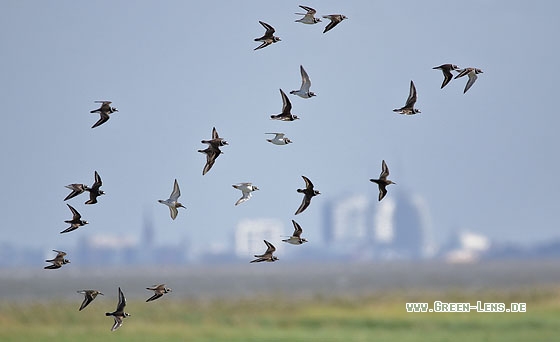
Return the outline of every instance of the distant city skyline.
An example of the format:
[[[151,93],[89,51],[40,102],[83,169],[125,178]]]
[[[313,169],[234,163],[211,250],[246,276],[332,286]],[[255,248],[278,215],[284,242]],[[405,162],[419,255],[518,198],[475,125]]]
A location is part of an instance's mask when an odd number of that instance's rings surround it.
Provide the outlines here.
[[[90,232],[81,236],[76,244],[66,244],[60,248],[67,252],[72,263],[70,267],[132,266],[165,265],[172,266],[206,264],[236,264],[248,262],[254,254],[261,254],[266,248],[262,240],[269,240],[277,249],[276,255],[284,262],[306,263],[321,260],[327,262],[350,261],[372,262],[401,261],[429,261],[455,263],[474,263],[486,260],[501,259],[527,259],[560,257],[560,238],[544,243],[537,243],[527,246],[509,243],[504,240],[495,240],[480,232],[467,229],[456,229],[441,243],[437,244],[433,238],[429,210],[421,197],[396,189],[380,203],[377,202],[377,193],[355,194],[325,200],[318,210],[323,212],[320,231],[311,233],[305,225],[303,234],[310,242],[301,246],[293,246],[280,241],[293,233],[291,222],[284,222],[278,218],[261,216],[241,219],[229,233],[232,243],[224,244],[214,241],[205,248],[195,245],[187,232],[181,237],[170,243],[155,242],[160,228],[154,225],[152,216],[146,212],[143,216],[144,220],[139,234],[98,234]],[[32,247],[23,248],[5,242],[0,245],[3,257],[0,268],[27,267],[39,267],[47,257],[51,257],[52,253],[50,249]]]

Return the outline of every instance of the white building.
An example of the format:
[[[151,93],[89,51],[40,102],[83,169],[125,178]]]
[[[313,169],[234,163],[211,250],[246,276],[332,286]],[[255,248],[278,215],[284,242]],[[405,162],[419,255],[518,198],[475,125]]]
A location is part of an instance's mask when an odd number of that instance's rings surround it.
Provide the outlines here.
[[[490,239],[486,236],[468,231],[460,231],[454,240],[455,248],[446,253],[444,257],[445,261],[449,263],[473,263],[477,262],[482,254],[488,251],[491,245]]]
[[[418,196],[410,195],[401,191],[393,191],[390,197],[385,197],[379,205],[374,217],[374,241],[378,246],[382,246],[389,251],[388,255],[392,258],[403,259],[413,259],[424,258],[432,256],[435,250],[431,232],[431,223],[429,212],[424,200]]]
[[[330,244],[335,244],[338,246],[352,245],[366,241],[370,238],[371,225],[369,221],[370,201],[366,195],[362,194],[353,194],[330,202],[326,210],[326,222],[325,241]]]
[[[285,235],[283,222],[278,219],[266,218],[259,218],[257,219],[244,219],[238,222],[235,232],[235,253],[238,257],[243,258],[251,257],[255,254],[262,254],[266,250],[266,246],[262,240],[266,240],[270,242],[279,250],[282,248],[280,243],[282,235]],[[291,235],[292,231],[288,234]]]

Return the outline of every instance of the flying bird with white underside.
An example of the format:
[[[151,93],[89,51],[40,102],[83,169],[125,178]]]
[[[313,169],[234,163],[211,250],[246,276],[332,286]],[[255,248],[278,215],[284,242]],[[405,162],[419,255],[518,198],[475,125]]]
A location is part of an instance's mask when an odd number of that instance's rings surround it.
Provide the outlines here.
[[[311,24],[309,25],[315,24],[321,22],[321,19],[315,17],[316,11],[315,9],[307,6],[300,5],[298,6],[307,12],[305,13],[296,13],[294,14],[300,15],[304,15],[304,17],[294,21],[305,24]]]
[[[274,138],[270,139],[265,139],[269,142],[276,145],[286,145],[293,142],[289,139],[290,138],[285,137],[285,133],[280,133],[276,132],[278,133],[264,133],[267,134],[275,134]]]
[[[171,217],[174,221],[177,216],[178,212],[178,208],[186,208],[184,205],[179,202],[178,201],[178,197],[179,198],[181,194],[177,179],[175,179],[174,184],[173,190],[168,200],[158,200],[158,202],[167,205],[169,208]]]
[[[303,231],[301,227],[296,221],[292,220],[292,223],[294,227],[294,233],[287,239],[281,241],[286,242],[295,245],[300,245],[306,242],[308,242],[308,240],[304,238],[300,238]]]
[[[130,316],[130,314],[125,312],[124,309],[126,305],[126,300],[124,295],[120,287],[118,289],[118,303],[115,311],[110,313],[108,312],[104,315],[109,316],[113,316],[114,319],[114,323],[110,331],[114,331],[121,327],[123,323],[123,319]]]
[[[299,96],[303,98],[310,98],[317,95],[314,92],[310,91],[311,82],[309,76],[301,64],[300,67],[300,71],[302,79],[302,82],[299,90],[294,90],[290,91],[290,94]]]
[[[231,186],[241,191],[242,193],[242,197],[237,200],[235,204],[236,206],[248,200],[252,197],[252,192],[260,189],[249,182],[242,182],[244,183],[235,184]]]
[[[468,80],[463,93],[466,93],[475,82],[478,78],[477,74],[480,74],[484,72],[481,69],[469,67],[469,68],[462,69],[459,73],[454,79],[460,78],[466,75],[468,75]]]

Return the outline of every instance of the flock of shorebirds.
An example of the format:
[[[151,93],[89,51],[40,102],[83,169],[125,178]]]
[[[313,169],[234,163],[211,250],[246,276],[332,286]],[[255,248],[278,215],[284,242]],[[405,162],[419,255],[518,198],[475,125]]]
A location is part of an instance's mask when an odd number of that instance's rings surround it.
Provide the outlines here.
[[[468,76],[468,81],[463,92],[464,94],[472,87],[482,70],[470,67],[462,69],[453,64],[444,64],[433,68],[442,71],[444,78],[441,88],[445,87],[451,80]],[[66,186],[71,192],[63,201],[67,201],[87,191],[90,199],[85,202],[86,205],[96,204],[98,197],[105,194],[101,189],[102,183],[100,175],[95,170],[93,184],[89,186],[82,183],[74,183]],[[222,152],[219,148],[228,145],[227,141],[220,137],[214,126],[211,139],[200,141],[208,147],[197,151],[206,155],[206,162],[203,168],[202,175],[210,171],[216,160]],[[295,190],[304,196],[294,215],[298,215],[306,210],[311,203],[312,198],[320,194],[308,177],[302,176],[305,183],[305,188]],[[178,214],[178,208],[186,208],[178,200],[181,194],[177,180],[175,178],[172,191],[168,199],[157,201],[169,207],[171,219],[175,220]],[[130,315],[124,311],[126,304],[126,299],[120,287],[118,287],[118,303],[115,311],[105,313],[114,318],[112,332],[121,326],[125,317]],[[408,97],[404,106],[392,111],[409,116],[422,112],[414,107],[417,100],[417,92],[413,81],[411,81]],[[379,178],[369,180],[377,184],[379,192],[378,200],[380,201],[387,195],[387,186],[395,183],[388,179],[389,169],[386,163],[383,159]],[[274,35],[275,31],[274,27],[267,23],[259,21],[266,31],[264,35],[253,40],[262,43],[253,50],[259,50],[282,40]],[[304,67],[300,65],[300,70],[302,81],[300,88],[289,93],[307,99],[317,96],[314,92],[310,91],[311,81]],[[269,116],[272,120],[293,121],[299,118],[291,113],[292,105],[286,93],[280,89],[283,104],[281,113]],[[101,103],[100,108],[90,111],[100,115],[99,120],[91,128],[95,128],[107,122],[111,114],[118,112],[117,108],[111,106],[112,101],[95,101]],[[59,233],[63,234],[71,232],[88,223],[73,206],[67,204],[72,214],[72,219],[64,221],[69,227]],[[249,182],[231,185],[236,189],[241,191],[242,195],[235,203],[236,206],[249,200],[258,187]],[[273,262],[279,259],[273,254],[276,250],[273,244],[265,240],[266,250],[262,255],[258,255],[249,263],[266,262]],[[310,7],[299,5],[307,13],[295,13],[304,17],[294,21],[310,25],[320,23],[321,19],[315,17],[316,10]],[[292,235],[281,241],[295,245],[300,245],[308,241],[300,236],[303,231],[301,227],[296,221],[292,220],[294,231]],[[57,269],[70,262],[66,257],[67,253],[63,251],[52,250],[58,254],[52,259],[45,261],[52,263],[44,269]],[[172,291],[164,283],[145,288],[155,293],[146,302],[155,300]],[[85,295],[84,299],[79,308],[80,312],[86,307],[99,295],[104,295],[98,290],[81,290],[77,292]],[[322,33],[328,32],[348,17],[341,14],[323,15],[322,18],[331,20]],[[281,132],[266,133],[273,134],[275,138],[265,139],[271,144],[282,146],[293,142]],[[454,77],[453,72],[459,73]]]

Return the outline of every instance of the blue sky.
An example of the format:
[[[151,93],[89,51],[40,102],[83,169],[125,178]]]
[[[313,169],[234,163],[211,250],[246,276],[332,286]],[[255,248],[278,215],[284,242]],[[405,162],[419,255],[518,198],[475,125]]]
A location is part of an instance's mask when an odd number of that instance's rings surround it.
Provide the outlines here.
[[[406,191],[423,197],[429,208],[436,242],[444,241],[455,229],[468,229],[506,242],[529,243],[560,237],[557,227],[560,164],[556,139],[560,119],[553,106],[560,71],[557,67],[558,2],[544,2],[537,5],[522,1],[474,1],[467,5],[445,1],[324,1],[304,4],[316,8],[319,14],[343,13],[349,18],[324,35],[325,22],[312,26],[296,23],[299,2],[135,1],[58,2],[14,1],[1,4],[0,26],[3,121],[0,133],[2,230],[0,241],[56,249],[74,245],[78,238],[92,234],[139,235],[144,217],[151,216],[157,229],[157,243],[172,243],[187,236],[200,249],[212,243],[229,244],[235,224],[243,218],[275,217],[283,220],[288,234],[301,197],[295,190],[303,185],[301,175],[307,175],[322,193],[297,219],[310,239],[319,237],[323,202],[344,194],[367,193],[375,197],[378,189],[368,179],[378,177],[382,158],[388,162],[394,182],[388,191]],[[71,215],[63,200],[68,192],[63,186],[75,182],[93,183],[94,169],[101,175],[106,193],[95,206],[85,206],[86,194],[69,201],[91,224],[69,234],[60,235]],[[300,87],[299,64],[306,68],[318,96],[309,100],[290,96],[298,122],[275,122],[268,117],[281,111],[280,87],[286,92]],[[484,70],[467,94],[462,94],[466,79],[454,80],[441,91],[442,73],[431,68],[446,62]],[[212,126],[230,143],[207,176],[201,176],[206,157],[196,151],[205,147],[199,140],[210,138]],[[181,202],[187,206],[174,222],[158,199],[167,199],[177,177],[182,191]],[[421,114],[403,117],[391,111],[405,104],[410,80],[415,80]],[[105,125],[90,129],[99,117],[88,112],[97,107],[96,100],[111,100],[118,110]],[[263,31],[259,19],[272,25],[283,41],[253,52]],[[249,180],[261,188],[249,202],[233,206],[241,194],[230,185]],[[265,132],[283,131],[295,142],[285,147],[266,143]]]

